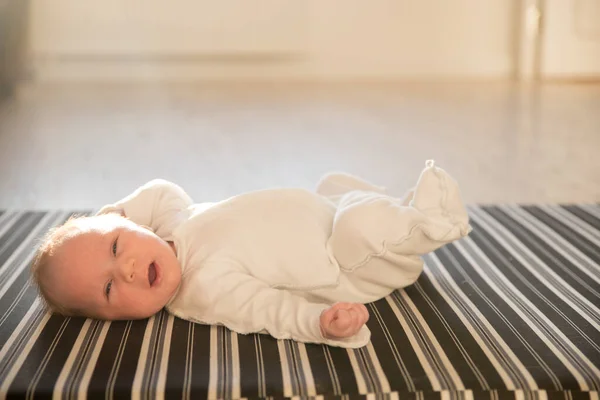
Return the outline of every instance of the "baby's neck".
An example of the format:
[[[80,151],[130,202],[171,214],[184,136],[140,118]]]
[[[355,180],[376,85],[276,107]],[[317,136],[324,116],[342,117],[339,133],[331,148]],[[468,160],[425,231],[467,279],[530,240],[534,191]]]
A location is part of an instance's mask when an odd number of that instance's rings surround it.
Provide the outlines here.
[[[177,251],[175,246],[173,242],[171,241],[167,241],[167,242],[177,257]]]

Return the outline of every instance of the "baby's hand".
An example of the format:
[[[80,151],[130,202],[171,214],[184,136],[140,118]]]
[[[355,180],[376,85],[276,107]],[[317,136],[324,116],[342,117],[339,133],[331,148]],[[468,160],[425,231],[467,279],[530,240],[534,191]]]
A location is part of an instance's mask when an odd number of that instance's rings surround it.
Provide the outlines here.
[[[323,312],[320,317],[320,323],[321,331],[324,337],[332,339],[346,338],[355,335],[368,320],[369,316],[368,310],[363,304],[355,303],[337,303]]]

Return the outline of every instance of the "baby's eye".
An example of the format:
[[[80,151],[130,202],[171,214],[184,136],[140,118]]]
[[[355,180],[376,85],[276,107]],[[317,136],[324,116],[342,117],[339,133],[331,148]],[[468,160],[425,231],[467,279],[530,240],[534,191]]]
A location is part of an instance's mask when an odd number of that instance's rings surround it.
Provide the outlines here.
[[[105,290],[105,294],[107,297],[108,298],[109,296],[112,284],[112,280],[111,282],[110,280],[106,286]]]
[[[118,238],[113,242],[112,249],[113,255],[116,256],[117,252],[117,244]]]

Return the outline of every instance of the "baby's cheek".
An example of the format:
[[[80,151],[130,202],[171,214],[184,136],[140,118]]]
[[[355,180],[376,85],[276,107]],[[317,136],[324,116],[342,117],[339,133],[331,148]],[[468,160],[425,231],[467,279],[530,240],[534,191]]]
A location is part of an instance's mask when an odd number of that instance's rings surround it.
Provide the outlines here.
[[[147,316],[152,315],[158,311],[163,308],[164,304],[162,304],[161,298],[161,294],[151,290],[140,290],[139,292],[134,294],[130,299],[130,303],[141,313]]]

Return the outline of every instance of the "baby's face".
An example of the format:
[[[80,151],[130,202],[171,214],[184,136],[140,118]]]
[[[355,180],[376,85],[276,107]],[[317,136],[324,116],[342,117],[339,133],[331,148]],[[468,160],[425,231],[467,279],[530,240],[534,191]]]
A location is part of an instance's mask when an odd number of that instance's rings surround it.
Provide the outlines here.
[[[51,296],[60,303],[82,309],[91,316],[108,320],[145,318],[154,314],[164,307],[175,292],[181,280],[181,269],[173,249],[169,244],[147,229],[119,216],[113,215],[102,215],[87,219],[76,221],[74,227],[68,228],[67,237],[55,253],[56,260],[52,262],[52,274],[47,278],[51,282],[45,282],[49,288]]]

